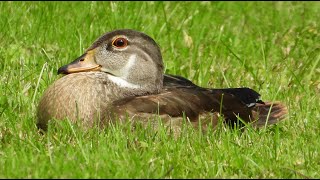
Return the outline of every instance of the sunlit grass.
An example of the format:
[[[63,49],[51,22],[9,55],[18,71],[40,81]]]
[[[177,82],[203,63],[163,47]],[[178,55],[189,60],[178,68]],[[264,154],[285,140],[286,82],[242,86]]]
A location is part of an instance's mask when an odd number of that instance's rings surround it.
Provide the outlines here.
[[[0,144],[0,178],[174,178],[319,178],[319,154],[320,144],[318,138],[320,127],[319,101],[320,81],[320,36],[319,21],[320,3],[316,2],[0,2],[0,9]],[[138,127],[133,131],[131,125],[115,125],[103,130],[93,129],[86,131],[66,121],[59,124],[53,124],[45,135],[38,134],[35,124],[35,115],[37,104],[44,91],[54,80],[58,79],[57,69],[80,55],[103,33],[120,28],[129,28],[144,32],[154,38],[161,48],[167,73],[181,75],[204,87],[250,87],[261,93],[263,100],[276,100],[284,102],[289,108],[288,120],[269,128],[256,131],[252,129],[242,132],[221,126],[214,132],[202,133],[187,126],[179,138],[174,138],[164,127],[156,131]]]

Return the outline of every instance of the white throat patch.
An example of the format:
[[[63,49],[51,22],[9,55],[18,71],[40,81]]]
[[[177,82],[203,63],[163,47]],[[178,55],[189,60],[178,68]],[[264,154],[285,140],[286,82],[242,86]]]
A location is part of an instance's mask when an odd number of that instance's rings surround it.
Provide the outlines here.
[[[108,75],[109,80],[110,80],[116,84],[121,87],[129,88],[133,89],[140,88],[140,86],[135,84],[133,84],[125,80],[129,76],[129,72],[133,65],[135,64],[136,60],[136,54],[134,54],[129,57],[128,61],[124,67],[119,70],[118,71],[121,77],[114,76],[110,75]]]
[[[132,67],[136,61],[136,54],[134,54],[130,56],[127,63],[124,67],[120,69],[120,72],[123,78],[127,78],[129,74],[129,72]]]
[[[119,77],[118,77],[108,74],[108,79],[120,87],[127,88],[135,89],[140,88],[140,86],[135,84],[133,84]]]

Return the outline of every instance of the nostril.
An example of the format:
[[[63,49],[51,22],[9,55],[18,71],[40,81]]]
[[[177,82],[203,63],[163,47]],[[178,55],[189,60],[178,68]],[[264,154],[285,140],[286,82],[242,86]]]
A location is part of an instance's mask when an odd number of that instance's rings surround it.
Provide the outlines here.
[[[84,61],[84,58],[83,58],[81,59],[80,60],[80,61]]]

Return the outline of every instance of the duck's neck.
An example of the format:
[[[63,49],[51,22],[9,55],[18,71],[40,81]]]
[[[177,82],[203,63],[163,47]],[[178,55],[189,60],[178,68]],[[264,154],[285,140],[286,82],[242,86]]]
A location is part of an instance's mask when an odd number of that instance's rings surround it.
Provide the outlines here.
[[[107,74],[107,78],[110,82],[109,83],[116,87],[121,91],[126,94],[135,95],[155,94],[159,93],[163,85],[161,80],[161,83],[152,83],[152,82],[148,84],[148,83],[139,84],[137,83],[131,82],[128,80],[123,79],[119,77],[114,76],[109,74]]]
[[[156,85],[144,84],[146,85],[137,84],[109,74],[101,72],[86,72],[84,73],[78,73],[78,75],[83,75],[89,77],[91,80],[88,79],[88,83],[92,84],[93,85],[92,89],[96,91],[98,93],[104,94],[105,97],[111,101],[118,100],[127,97],[131,96],[135,96],[151,94],[155,94],[159,93],[159,92],[162,87],[162,82],[160,85]]]

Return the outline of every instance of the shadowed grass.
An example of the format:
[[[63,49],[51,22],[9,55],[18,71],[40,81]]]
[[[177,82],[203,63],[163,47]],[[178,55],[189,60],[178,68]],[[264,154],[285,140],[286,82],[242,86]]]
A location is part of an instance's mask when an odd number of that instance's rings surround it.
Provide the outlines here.
[[[320,111],[319,95],[320,89],[320,41],[319,18],[320,3],[316,2],[0,2],[0,9],[0,98],[0,178],[7,178],[315,178],[319,177],[319,152],[320,144],[318,140]],[[82,54],[87,47],[102,34],[118,28],[129,28],[144,32],[154,38],[161,48],[167,73],[181,75],[204,87],[250,87],[261,93],[263,100],[280,100],[288,106],[289,112],[288,120],[266,129],[255,130],[249,127],[245,131],[219,126],[216,131],[204,133],[185,125],[180,138],[173,138],[169,130],[161,127],[157,130],[116,124],[102,130],[96,128],[85,131],[77,126],[66,121],[52,124],[45,135],[38,134],[35,124],[35,113],[38,102],[45,89],[58,78],[57,69]]]

